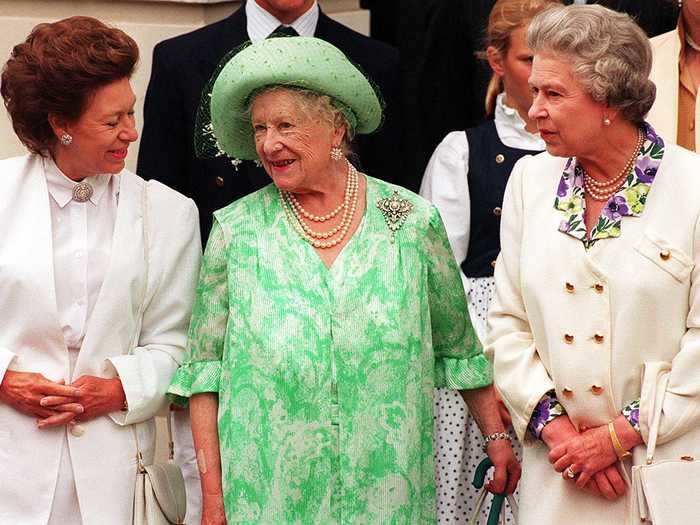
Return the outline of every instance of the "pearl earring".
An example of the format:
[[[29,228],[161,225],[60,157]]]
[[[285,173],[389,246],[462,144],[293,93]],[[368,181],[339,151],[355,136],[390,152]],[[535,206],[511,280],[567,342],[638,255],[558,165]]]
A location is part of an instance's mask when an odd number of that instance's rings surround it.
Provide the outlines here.
[[[338,161],[342,159],[344,155],[342,149],[336,146],[336,147],[331,148],[330,155],[331,159]]]
[[[66,133],[63,133],[60,138],[61,145],[68,146],[72,144],[73,138],[70,134]]]
[[[606,116],[605,118],[604,116],[603,123],[605,127],[606,125],[606,127],[611,125],[611,120]]]
[[[683,1],[684,0],[678,0],[678,9],[680,10],[682,9]]]

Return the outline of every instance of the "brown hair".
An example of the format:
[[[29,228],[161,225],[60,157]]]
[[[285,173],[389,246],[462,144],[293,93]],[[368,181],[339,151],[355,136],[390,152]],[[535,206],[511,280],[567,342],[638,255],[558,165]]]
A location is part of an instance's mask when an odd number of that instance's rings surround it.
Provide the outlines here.
[[[122,31],[108,26],[91,17],[76,16],[52,23],[42,23],[33,28],[26,40],[14,47],[1,75],[0,92],[18,138],[32,152],[41,153],[55,144],[56,138],[48,119],[50,113],[72,122],[79,119],[92,96],[99,88],[118,80],[131,77],[139,56],[138,47],[134,40]]]
[[[561,0],[498,0],[494,5],[490,13],[484,42],[485,48],[494,47],[504,58],[509,48],[511,33],[520,28],[525,26],[541,11],[551,6],[561,4]],[[486,116],[493,116],[497,97],[503,90],[503,85],[501,79],[497,74],[493,73],[488,86],[485,101]],[[486,59],[486,51],[478,53],[479,58]]]

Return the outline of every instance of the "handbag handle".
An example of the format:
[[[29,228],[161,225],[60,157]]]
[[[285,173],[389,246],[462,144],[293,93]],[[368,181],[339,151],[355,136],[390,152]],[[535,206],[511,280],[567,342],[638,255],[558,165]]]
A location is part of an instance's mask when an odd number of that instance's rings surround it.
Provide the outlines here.
[[[145,308],[148,284],[149,270],[149,253],[148,248],[149,244],[148,225],[149,214],[148,201],[148,183],[144,181],[142,195],[142,228],[144,252],[144,283],[142,293],[142,300],[137,315],[137,324],[129,353],[132,353],[134,348],[138,347],[143,315]],[[136,429],[136,423],[131,425],[136,447],[137,466],[139,473],[145,473],[145,467]],[[168,447],[169,459],[174,460],[174,445],[172,431],[172,424],[170,411],[168,408],[167,413]]]

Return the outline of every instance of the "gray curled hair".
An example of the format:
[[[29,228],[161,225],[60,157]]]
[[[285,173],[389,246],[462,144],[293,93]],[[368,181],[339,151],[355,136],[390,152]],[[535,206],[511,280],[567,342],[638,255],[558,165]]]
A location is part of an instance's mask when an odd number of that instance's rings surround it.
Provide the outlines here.
[[[626,120],[639,124],[644,120],[656,97],[656,87],[649,77],[652,61],[652,52],[646,33],[627,15],[597,5],[551,7],[534,17],[528,29],[528,45],[535,54],[546,53],[562,57],[571,63],[574,76],[586,92],[596,101],[617,109]]]
[[[313,90],[291,85],[274,84],[262,87],[254,91],[248,99],[247,117],[251,118],[252,105],[257,96],[268,93],[281,91],[291,93],[298,109],[307,116],[324,121],[329,127],[334,128],[345,127],[345,133],[341,147],[346,155],[352,153],[351,143],[354,138],[354,128],[343,111],[332,97]]]

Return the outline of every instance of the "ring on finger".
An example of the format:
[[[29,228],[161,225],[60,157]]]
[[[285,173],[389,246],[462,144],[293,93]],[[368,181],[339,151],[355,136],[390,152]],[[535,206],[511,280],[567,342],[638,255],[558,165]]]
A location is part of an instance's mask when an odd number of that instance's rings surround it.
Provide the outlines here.
[[[573,466],[569,466],[565,471],[565,476],[569,479],[573,479],[576,477],[577,473],[573,470]]]

